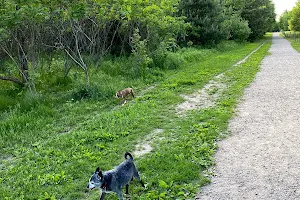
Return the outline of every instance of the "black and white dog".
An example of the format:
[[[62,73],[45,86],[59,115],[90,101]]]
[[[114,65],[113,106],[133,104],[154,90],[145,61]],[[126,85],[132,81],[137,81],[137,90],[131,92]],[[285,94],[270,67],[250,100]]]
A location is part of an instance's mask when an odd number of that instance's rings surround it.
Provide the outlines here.
[[[95,172],[91,177],[88,184],[87,188],[91,190],[95,188],[99,188],[102,192],[100,199],[101,200],[103,200],[106,194],[107,193],[116,192],[119,197],[120,200],[123,200],[122,192],[121,190],[126,184],[126,194],[128,194],[128,191],[129,183],[133,178],[133,177],[137,179],[141,183],[144,188],[144,184],[140,178],[139,174],[135,165],[133,161],[133,157],[130,153],[126,152],[124,156],[126,160],[120,164],[120,165],[113,169],[102,173],[98,167]],[[129,155],[129,159],[127,158]]]

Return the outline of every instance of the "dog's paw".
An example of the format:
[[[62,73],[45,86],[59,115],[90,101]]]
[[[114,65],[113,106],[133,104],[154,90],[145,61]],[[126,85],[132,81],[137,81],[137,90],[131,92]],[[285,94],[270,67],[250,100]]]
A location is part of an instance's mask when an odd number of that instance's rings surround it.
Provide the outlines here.
[[[146,183],[144,183],[143,186],[144,189],[148,189],[148,184]]]
[[[130,194],[124,194],[126,200],[130,200],[131,198]]]

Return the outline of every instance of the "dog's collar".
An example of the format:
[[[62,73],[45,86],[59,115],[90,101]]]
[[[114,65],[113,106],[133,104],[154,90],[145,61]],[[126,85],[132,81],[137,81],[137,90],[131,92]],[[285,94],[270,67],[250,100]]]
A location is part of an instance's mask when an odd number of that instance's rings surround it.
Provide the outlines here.
[[[104,190],[108,189],[107,188],[107,184],[105,183],[104,182],[100,188]]]

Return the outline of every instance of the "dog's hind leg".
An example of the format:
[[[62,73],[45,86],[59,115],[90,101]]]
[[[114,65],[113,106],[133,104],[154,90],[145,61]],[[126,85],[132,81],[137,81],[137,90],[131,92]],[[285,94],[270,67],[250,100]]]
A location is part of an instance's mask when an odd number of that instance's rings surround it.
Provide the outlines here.
[[[129,184],[127,184],[126,187],[126,193],[124,194],[129,194]]]
[[[142,180],[140,180],[140,182],[143,188],[144,187],[145,189],[145,186]]]
[[[102,192],[102,193],[99,200],[103,200],[106,194],[107,193]]]
[[[141,184],[143,188],[144,187],[145,189],[145,186],[139,175],[138,171],[135,169],[134,176]]]

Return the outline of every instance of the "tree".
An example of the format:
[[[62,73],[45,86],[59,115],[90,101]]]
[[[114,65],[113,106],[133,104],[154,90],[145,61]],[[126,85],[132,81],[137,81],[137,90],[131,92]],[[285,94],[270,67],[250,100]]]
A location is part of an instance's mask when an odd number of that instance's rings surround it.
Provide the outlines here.
[[[0,51],[4,52],[12,61],[17,69],[20,77],[16,74],[13,75],[13,77],[9,76],[1,76],[0,79],[5,80],[11,81],[22,85],[26,85],[31,91],[35,91],[35,87],[33,79],[29,75],[29,60],[33,63],[36,58],[35,56],[39,46],[41,45],[40,35],[39,32],[41,23],[47,14],[48,10],[39,3],[33,0],[25,2],[21,1],[12,1],[4,0],[0,2]]]
[[[101,66],[101,60],[105,55],[110,54],[117,56],[133,53],[131,48],[136,47],[132,39],[135,30],[139,29],[140,41],[145,41],[145,53],[150,55],[153,52],[160,46],[164,46],[166,50],[174,44],[175,39],[180,32],[184,32],[186,25],[182,17],[175,15],[179,0],[150,0],[146,1],[136,0],[80,0],[76,1],[66,0],[29,0],[25,1],[17,0],[1,0],[0,5],[0,55],[6,55],[6,59],[10,58],[20,73],[13,76],[0,76],[0,80],[12,81],[18,83],[30,86],[34,86],[33,78],[28,75],[38,68],[38,60],[40,55],[62,54],[66,55],[65,58],[71,60],[72,65],[66,67],[66,75],[72,67],[77,67],[83,71],[85,75],[86,84],[89,84],[89,68],[91,59],[96,65]]]
[[[287,10],[280,16],[279,23],[279,28],[284,31],[288,31],[289,29],[290,11],[289,13]]]
[[[246,20],[247,20],[249,24],[249,28],[251,29],[251,33],[249,37],[250,40],[254,40],[259,38],[263,36],[267,31],[272,31],[273,25],[275,22],[275,18],[276,16],[275,11],[275,7],[271,0],[246,0],[244,6],[242,10],[241,16]]]
[[[235,40],[241,42],[247,40],[251,32],[251,31],[248,25],[248,21],[247,21],[241,17],[241,10],[239,9],[240,5],[241,4],[236,1],[225,1],[225,19],[223,23],[222,24],[224,29],[227,33],[228,34],[227,39]]]
[[[275,21],[276,14],[275,13],[275,7],[272,1],[270,0],[225,0],[225,4],[233,9],[235,13],[239,13],[244,20],[248,21],[249,28],[251,29],[251,33],[249,37],[249,40],[253,40],[257,39],[261,37],[268,31],[272,31]]]
[[[211,45],[219,43],[221,40],[226,39],[226,32],[222,29],[222,25],[221,25],[224,20],[224,5],[221,1],[217,0],[181,0],[179,8],[179,14],[186,17],[186,21],[192,25],[188,31],[188,35],[187,40],[189,40],[196,44],[206,44]]]
[[[295,6],[290,13],[289,28],[291,30],[296,31],[300,31],[300,0],[298,0],[298,1]]]

